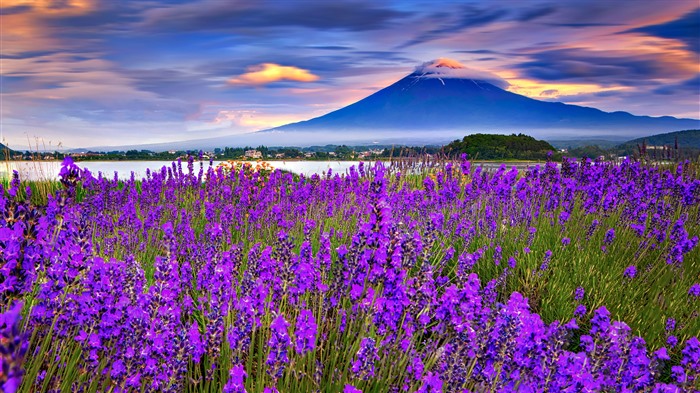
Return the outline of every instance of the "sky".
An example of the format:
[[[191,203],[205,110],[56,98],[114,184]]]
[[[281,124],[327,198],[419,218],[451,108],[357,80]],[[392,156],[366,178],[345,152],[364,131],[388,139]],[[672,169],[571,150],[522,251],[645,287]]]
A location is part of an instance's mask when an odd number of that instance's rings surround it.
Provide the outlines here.
[[[334,1],[136,0],[0,0],[0,139],[12,147],[35,145],[51,148],[128,145],[187,140],[247,133],[319,116],[363,98],[411,73],[417,66],[436,58],[450,58],[480,72],[496,75],[507,82],[507,90],[534,98],[595,107],[608,111],[622,110],[639,115],[700,118],[700,7],[697,0],[546,0],[398,1],[338,0]]]

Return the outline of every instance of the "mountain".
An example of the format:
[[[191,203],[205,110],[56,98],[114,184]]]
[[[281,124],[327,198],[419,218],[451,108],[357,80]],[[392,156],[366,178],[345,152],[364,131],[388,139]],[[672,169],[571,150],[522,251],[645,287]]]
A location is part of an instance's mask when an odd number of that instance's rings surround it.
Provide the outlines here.
[[[598,109],[555,102],[540,101],[504,90],[506,83],[494,76],[476,72],[451,59],[439,59],[424,64],[399,81],[353,104],[316,118],[275,128],[277,132],[325,132],[337,134],[362,133],[400,132],[407,136],[413,133],[453,133],[460,136],[465,134],[484,131],[505,133],[522,132],[539,137],[590,137],[594,136],[637,137],[660,132],[700,127],[700,120],[690,119],[679,119],[668,116],[660,117],[636,116],[626,112],[605,112]]]
[[[21,152],[13,150],[1,143],[0,144],[0,159],[4,159],[7,156],[16,154],[20,154]]]

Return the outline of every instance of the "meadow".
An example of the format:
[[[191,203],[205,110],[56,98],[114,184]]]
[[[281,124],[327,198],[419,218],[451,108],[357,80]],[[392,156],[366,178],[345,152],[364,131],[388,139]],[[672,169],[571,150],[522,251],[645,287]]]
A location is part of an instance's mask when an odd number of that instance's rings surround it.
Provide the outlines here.
[[[347,173],[304,176],[248,166],[215,168],[200,162],[176,162],[139,180],[97,177],[66,159],[58,182],[26,183],[17,177],[3,184],[0,196],[0,386],[6,392],[544,392],[683,392],[700,390],[700,250],[700,166],[696,161],[658,167],[638,162],[564,161],[519,170],[505,167],[489,173],[464,158],[430,165],[359,164]]]

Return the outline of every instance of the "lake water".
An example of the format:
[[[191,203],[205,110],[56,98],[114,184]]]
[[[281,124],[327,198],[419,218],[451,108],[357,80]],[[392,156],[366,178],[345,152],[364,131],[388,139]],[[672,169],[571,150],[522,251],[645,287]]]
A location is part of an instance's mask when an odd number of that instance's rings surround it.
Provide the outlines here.
[[[101,172],[104,176],[113,177],[115,171],[121,179],[128,179],[133,171],[136,179],[145,177],[147,169],[154,171],[160,170],[164,166],[171,166],[172,162],[168,161],[89,161],[76,163],[79,167],[88,169],[96,176]],[[15,161],[0,163],[0,177],[6,177],[17,169],[21,179],[37,180],[42,179],[57,179],[60,169],[60,161],[35,162],[29,161]],[[357,166],[359,162],[353,161],[267,161],[272,168],[287,170],[294,173],[307,175],[320,174],[330,170],[334,173],[344,173],[352,166]],[[195,162],[194,169],[196,174],[199,170],[199,162]],[[183,170],[187,172],[187,162],[183,160]],[[215,167],[223,161],[214,161],[213,166]],[[205,172],[209,165],[208,161],[204,162]]]
[[[156,171],[165,166],[171,166],[171,161],[89,161],[85,162],[76,162],[79,167],[88,169],[96,176],[100,172],[105,176],[112,178],[116,170],[120,179],[128,179],[133,171],[136,178],[140,179],[146,176],[146,170]],[[39,162],[27,161],[0,162],[0,178],[8,177],[13,170],[17,170],[21,179],[31,180],[50,179],[57,179],[60,168],[60,161],[43,161]],[[359,165],[357,161],[267,161],[273,168],[287,170],[294,173],[307,175],[322,174],[330,169],[335,173],[345,173],[350,167]],[[485,170],[493,171],[500,167],[502,163],[492,162],[485,163],[473,163],[472,165],[483,166]],[[512,163],[506,163],[509,168],[513,166],[523,169],[536,164]],[[195,161],[195,174],[199,169],[199,163]],[[183,161],[183,170],[187,172],[187,163]],[[215,167],[223,161],[213,161]],[[206,171],[208,161],[204,163]]]

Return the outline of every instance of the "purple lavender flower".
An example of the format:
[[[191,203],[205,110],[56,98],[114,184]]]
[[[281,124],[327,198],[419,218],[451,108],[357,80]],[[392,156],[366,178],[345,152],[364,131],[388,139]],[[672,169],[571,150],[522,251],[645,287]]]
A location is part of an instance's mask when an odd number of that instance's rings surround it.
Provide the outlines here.
[[[286,364],[289,363],[288,350],[289,346],[291,346],[291,340],[288,333],[289,324],[282,315],[278,315],[273,321],[270,326],[271,330],[271,336],[268,345],[270,349],[266,362],[269,367],[267,371],[269,375],[276,379],[280,378],[284,371]]]
[[[407,368],[407,370],[415,380],[421,380],[423,376],[424,372],[424,365],[421,358],[418,356],[413,356]]]
[[[559,215],[559,221],[561,225],[564,225],[568,220],[570,216],[569,212],[565,211],[561,211]]]
[[[571,240],[569,237],[563,237],[561,241],[563,246],[568,246],[570,244]]]
[[[692,337],[686,341],[685,346],[682,352],[683,356],[681,360],[681,364],[688,370],[695,374],[695,376],[700,377],[700,340],[696,337]],[[693,381],[694,379],[697,377],[693,377]]]
[[[188,343],[190,351],[192,358],[195,363],[199,363],[202,355],[206,352],[204,345],[202,342],[201,335],[199,329],[199,325],[194,321],[188,331]]]
[[[375,363],[379,358],[377,351],[375,339],[367,337],[362,339],[358,352],[356,353],[355,360],[352,365],[352,370],[356,377],[364,380],[368,380],[375,375]]]
[[[575,290],[574,295],[574,300],[576,301],[582,301],[585,295],[585,290],[582,286],[578,286]]]
[[[678,343],[678,339],[677,337],[673,335],[669,335],[666,341],[666,342],[669,347],[674,348]]]
[[[575,308],[574,315],[574,316],[578,318],[582,318],[586,314],[587,310],[586,306],[582,304],[580,304]]]
[[[614,228],[611,228],[606,231],[604,238],[604,244],[610,245],[614,240],[615,238],[615,232]]]
[[[596,219],[594,219],[591,223],[591,224],[587,231],[586,238],[588,240],[589,240],[599,225],[600,224],[598,220]]]
[[[676,325],[676,320],[673,318],[667,318],[665,327],[666,331],[670,333],[671,332],[675,329]]]
[[[671,369],[671,374],[677,383],[682,385],[685,384],[687,376],[685,371],[682,366],[673,366]]]
[[[316,322],[313,313],[309,310],[301,310],[296,322],[295,335],[296,342],[295,347],[296,352],[302,355],[315,349],[315,345],[317,330]]]
[[[422,386],[415,392],[420,393],[442,393],[443,389],[443,382],[441,379],[439,374],[430,372],[425,376]]]
[[[637,270],[636,266],[632,265],[631,265],[627,267],[623,273],[623,276],[627,278],[632,279],[636,276],[637,272]]]
[[[343,393],[362,393],[362,390],[359,389],[354,387],[353,385],[347,384],[346,384],[343,390]]]
[[[688,292],[689,295],[692,296],[696,297],[700,297],[700,283],[694,283],[690,288]]]
[[[579,328],[579,326],[576,321],[576,318],[571,318],[564,326],[565,328],[569,330],[578,330]]]
[[[229,374],[229,378],[223,389],[223,393],[247,393],[245,386],[245,379],[247,375],[244,366],[240,365],[235,365],[230,369]]]
[[[605,334],[610,327],[610,313],[606,307],[602,306],[595,310],[593,318],[591,320],[591,328],[590,330],[591,334]]]
[[[17,301],[8,311],[0,315],[0,385],[2,392],[13,393],[19,388],[24,372],[22,368],[25,356],[27,352],[28,344],[26,335],[20,332],[20,323],[22,303]]]
[[[551,250],[547,250],[545,253],[543,260],[543,261],[540,267],[540,271],[544,271],[548,269],[549,264],[551,260],[552,252]]]
[[[666,361],[670,360],[670,356],[669,356],[666,347],[662,347],[653,353],[654,357],[659,360]]]

